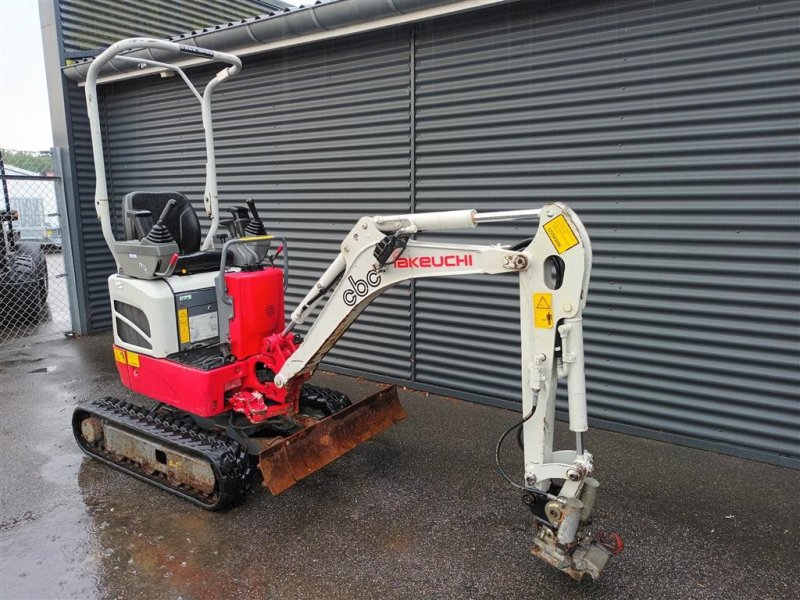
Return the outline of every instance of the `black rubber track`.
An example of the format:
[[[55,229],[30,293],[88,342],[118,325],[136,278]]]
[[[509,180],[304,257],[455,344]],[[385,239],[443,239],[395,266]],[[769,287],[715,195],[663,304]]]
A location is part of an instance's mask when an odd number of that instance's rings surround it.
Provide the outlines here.
[[[251,487],[253,471],[250,457],[239,443],[221,434],[204,430],[195,425],[164,414],[152,414],[146,409],[115,398],[103,398],[79,405],[74,411],[72,423],[75,439],[83,451],[90,456],[124,472],[192,502],[206,510],[222,510],[236,504]],[[212,467],[216,478],[215,491],[209,496],[185,486],[175,486],[157,472],[150,476],[133,463],[119,463],[111,455],[87,442],[81,435],[81,421],[92,415],[125,429],[138,436],[155,440],[160,444],[206,460]]]
[[[316,410],[321,411],[325,416],[329,416],[345,408],[349,407],[352,403],[350,399],[344,394],[332,389],[305,384],[301,389],[300,402],[300,407],[307,407]]]

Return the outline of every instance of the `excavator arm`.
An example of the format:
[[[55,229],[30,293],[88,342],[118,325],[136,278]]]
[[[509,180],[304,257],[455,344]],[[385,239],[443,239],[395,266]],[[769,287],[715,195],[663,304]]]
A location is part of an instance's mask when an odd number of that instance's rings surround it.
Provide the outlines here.
[[[599,483],[590,477],[594,469],[592,455],[584,448],[582,436],[588,427],[587,418],[582,313],[586,303],[592,258],[590,240],[578,216],[563,204],[548,204],[541,209],[482,213],[470,210],[361,218],[342,242],[340,253],[295,310],[283,335],[289,335],[330,294],[296,351],[287,359],[273,381],[280,388],[314,369],[366,306],[391,286],[410,279],[476,274],[496,275],[514,273],[519,277],[521,343],[521,402],[524,418],[502,437],[521,426],[524,455],[524,481],[516,483],[502,470],[498,443],[498,464],[505,479],[521,490],[537,521],[533,553],[575,578],[599,577],[609,557],[621,551],[622,541],[616,534],[586,533],[581,528],[590,521]],[[532,239],[514,247],[436,243],[411,239],[418,232],[474,228],[486,222],[538,220],[538,227]],[[559,378],[567,381],[569,428],[575,433],[575,449],[553,450],[556,392]]]

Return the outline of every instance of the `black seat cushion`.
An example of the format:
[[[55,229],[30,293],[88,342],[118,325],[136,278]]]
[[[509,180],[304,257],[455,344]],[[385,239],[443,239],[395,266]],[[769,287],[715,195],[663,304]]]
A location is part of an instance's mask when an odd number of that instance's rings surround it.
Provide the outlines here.
[[[201,243],[201,230],[198,218],[191,204],[183,194],[176,192],[159,192],[140,191],[127,194],[123,200],[123,214],[125,226],[126,239],[138,239],[136,235],[134,218],[128,215],[129,211],[146,210],[151,212],[153,221],[155,223],[169,200],[174,198],[178,203],[170,212],[164,223],[179,247],[181,255],[188,255],[199,251]]]

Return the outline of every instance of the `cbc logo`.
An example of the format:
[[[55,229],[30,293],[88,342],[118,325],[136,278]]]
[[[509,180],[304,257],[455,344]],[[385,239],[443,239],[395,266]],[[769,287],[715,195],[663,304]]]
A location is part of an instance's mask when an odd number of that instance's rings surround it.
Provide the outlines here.
[[[371,288],[377,287],[381,282],[381,275],[375,271],[369,271],[364,279],[354,280],[353,276],[347,277],[351,287],[343,292],[343,302],[348,306],[354,306],[360,298],[362,298],[368,294]]]

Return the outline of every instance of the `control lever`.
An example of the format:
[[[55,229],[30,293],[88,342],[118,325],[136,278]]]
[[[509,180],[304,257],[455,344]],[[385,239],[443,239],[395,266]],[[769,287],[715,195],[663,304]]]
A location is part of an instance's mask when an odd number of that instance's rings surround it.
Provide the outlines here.
[[[256,208],[254,198],[246,199],[246,203],[249,208],[252,215],[252,219],[247,224],[245,228],[245,234],[248,236],[259,236],[266,235],[266,230],[262,221],[260,218]]]
[[[249,213],[246,207],[240,206],[235,206],[229,208],[233,218],[233,222],[231,228],[233,235],[232,237],[238,238],[246,236],[246,228],[250,221]]]
[[[177,204],[176,199],[170,199],[162,211],[156,223],[150,230],[144,239],[148,241],[152,244],[161,244],[176,243],[172,235],[164,223],[170,212]]]
[[[235,220],[231,218],[226,219],[220,219],[220,227],[228,230],[217,234],[217,236],[223,236],[227,239],[228,238],[236,238],[236,233],[234,227]],[[224,243],[225,240],[219,239],[220,243]]]
[[[233,256],[231,266],[254,269],[259,268],[265,258],[270,247],[270,240],[266,233],[263,223],[260,219],[253,198],[246,201],[247,206],[235,206],[228,209],[233,216],[232,223],[229,227],[233,235],[226,245],[235,239],[239,239],[249,243],[234,245],[231,249]],[[254,238],[264,238],[259,240]]]
[[[274,262],[283,251],[285,246],[281,243],[278,247],[274,253],[269,259],[270,263],[274,265]]]

